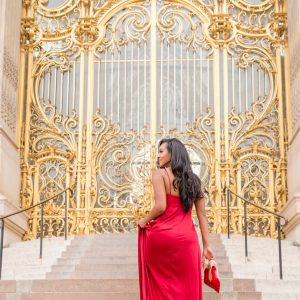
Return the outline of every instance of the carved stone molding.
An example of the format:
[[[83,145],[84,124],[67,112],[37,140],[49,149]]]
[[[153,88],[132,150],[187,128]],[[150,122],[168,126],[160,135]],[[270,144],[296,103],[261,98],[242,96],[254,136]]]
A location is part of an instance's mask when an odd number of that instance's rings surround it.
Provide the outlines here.
[[[13,133],[17,132],[16,131],[17,114],[18,92],[18,69],[17,65],[13,60],[9,53],[8,49],[4,46],[3,57],[3,67],[2,71],[3,75],[1,85],[2,85],[2,89],[0,97],[1,106],[0,107],[0,116],[2,120]]]
[[[5,46],[3,57],[3,78],[1,95],[1,103],[0,116],[3,122],[7,125],[10,130],[14,133],[16,132],[17,101],[18,79],[18,69],[16,64],[13,60],[9,53],[8,49]]]
[[[14,134],[16,131],[16,121],[17,105],[11,101],[11,98],[4,87],[1,94],[1,106],[0,115],[2,120],[11,130]]]
[[[294,136],[299,129],[300,125],[300,56],[299,52],[300,44],[300,9],[300,5],[299,1],[295,0],[290,0],[288,3],[288,23],[289,39],[288,43],[290,56],[290,89],[292,113],[292,128],[293,134]]]
[[[10,57],[9,52],[6,48],[4,48],[3,65],[3,74],[14,89],[17,90],[18,86],[18,70],[16,65],[12,58]]]
[[[294,133],[298,128],[297,124],[299,124],[300,116],[300,82],[299,84],[300,78],[300,70],[298,70],[298,76],[292,81],[291,82],[291,91],[292,111],[292,127]]]

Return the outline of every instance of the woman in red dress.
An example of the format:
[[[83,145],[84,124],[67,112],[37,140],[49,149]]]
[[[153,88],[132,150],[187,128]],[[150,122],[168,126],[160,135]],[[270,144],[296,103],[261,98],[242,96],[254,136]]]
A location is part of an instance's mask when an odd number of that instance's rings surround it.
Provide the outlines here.
[[[203,256],[210,260],[215,256],[209,245],[207,222],[205,214],[205,204],[203,188],[200,179],[193,173],[190,160],[185,146],[176,138],[160,140],[159,147],[158,160],[160,169],[156,170],[153,174],[152,180],[155,198],[155,204],[151,211],[142,219],[138,221],[139,229],[139,266],[140,300],[202,300],[201,254],[198,237],[192,219],[192,209],[195,204],[203,242]]]

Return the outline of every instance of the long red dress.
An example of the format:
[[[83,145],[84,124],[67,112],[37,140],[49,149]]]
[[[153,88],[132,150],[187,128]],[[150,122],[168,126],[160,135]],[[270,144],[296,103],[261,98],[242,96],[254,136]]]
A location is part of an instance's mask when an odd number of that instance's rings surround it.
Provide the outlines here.
[[[201,260],[201,255],[198,237],[192,219],[192,208],[188,212],[184,212],[179,196],[167,194],[167,207],[163,214],[151,222],[143,229],[139,227],[138,231],[138,253],[140,296],[140,300],[202,300]]]

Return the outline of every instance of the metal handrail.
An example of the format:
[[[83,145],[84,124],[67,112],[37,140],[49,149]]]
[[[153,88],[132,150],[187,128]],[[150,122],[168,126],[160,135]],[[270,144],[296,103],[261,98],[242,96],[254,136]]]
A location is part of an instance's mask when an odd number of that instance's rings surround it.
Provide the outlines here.
[[[248,225],[247,224],[247,204],[253,205],[254,206],[260,209],[277,217],[278,242],[279,252],[279,263],[280,279],[283,279],[282,268],[282,258],[281,237],[281,226],[282,226],[286,226],[288,223],[288,219],[281,215],[265,208],[253,202],[248,200],[232,191],[229,187],[225,186],[224,185],[223,192],[225,195],[227,190],[227,228],[228,240],[230,237],[230,199],[231,195],[235,195],[237,198],[241,199],[244,203],[244,223],[245,245],[245,256],[248,257],[248,250],[247,229]],[[282,219],[286,222],[282,225],[281,225],[280,220],[281,219]]]
[[[68,197],[65,197],[65,196],[68,191],[72,192],[72,189],[69,187],[57,194],[49,198],[31,206],[13,213],[8,214],[4,216],[0,217],[1,234],[0,243],[0,279],[1,281],[2,269],[3,247],[4,233],[5,221],[4,220],[10,217],[17,215],[21,213],[32,209],[38,206],[41,206],[41,218],[40,243],[40,259],[42,258],[43,242],[43,232],[44,204],[54,199],[63,194],[64,195],[64,199],[65,213],[64,218],[65,224],[64,232],[65,240],[67,240],[68,222]]]

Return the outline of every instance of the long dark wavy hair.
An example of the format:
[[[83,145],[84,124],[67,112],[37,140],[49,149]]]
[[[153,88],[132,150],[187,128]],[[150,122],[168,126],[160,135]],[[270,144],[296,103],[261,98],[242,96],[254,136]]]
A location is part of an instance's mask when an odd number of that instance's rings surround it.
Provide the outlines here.
[[[175,138],[169,139],[162,139],[159,143],[158,147],[165,143],[167,144],[167,149],[171,156],[171,168],[175,178],[172,183],[174,190],[179,189],[180,198],[183,206],[183,210],[186,212],[192,207],[194,202],[197,198],[204,197],[204,193],[202,191],[202,184],[200,179],[193,171],[191,166],[191,162],[187,151],[185,147],[182,142]]]

